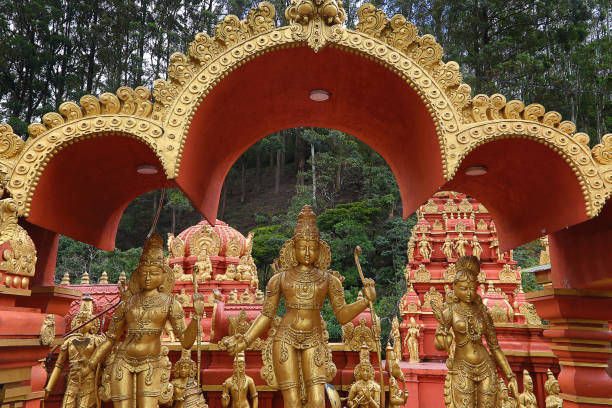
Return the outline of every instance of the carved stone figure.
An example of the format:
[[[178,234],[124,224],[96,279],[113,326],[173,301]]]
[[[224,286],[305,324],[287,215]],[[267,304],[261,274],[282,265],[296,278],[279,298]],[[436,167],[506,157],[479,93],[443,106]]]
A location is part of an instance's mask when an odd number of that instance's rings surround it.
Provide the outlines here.
[[[414,261],[414,256],[415,242],[413,237],[411,236],[408,242],[407,253],[408,262],[409,261]]]
[[[471,246],[472,244],[472,255],[476,256],[479,260],[480,260],[483,250],[481,245],[480,244],[476,235],[474,235],[472,241]]]
[[[431,275],[429,271],[426,268],[424,264],[420,264],[418,268],[415,272],[415,276],[414,281],[417,282],[429,282],[431,279]]]
[[[451,239],[449,235],[447,235],[441,248],[441,249],[445,256],[447,260],[449,260],[453,258],[453,244]]]
[[[327,270],[332,257],[329,246],[319,238],[319,232],[316,226],[316,217],[309,206],[304,206],[299,214],[294,236],[282,246],[280,256],[280,270],[269,280],[262,312],[256,319],[246,334],[236,334],[227,341],[227,350],[234,355],[244,350],[272,325],[263,353],[264,366],[261,375],[269,384],[281,390],[285,407],[301,407],[304,399],[311,407],[323,407],[325,403],[324,383],[332,379],[336,372],[327,340],[328,336],[320,312],[326,297],[330,299],[333,311],[341,325],[346,324],[368,307],[370,301],[376,300],[374,281],[366,280],[364,288],[365,299],[346,305],[341,281]],[[287,311],[281,320],[273,325],[281,293],[284,297]]]
[[[359,323],[356,328],[351,321],[342,326],[342,334],[343,342],[349,346],[352,351],[358,351],[363,343],[369,348],[375,348],[375,335],[371,328],[366,325],[366,321],[363,317],[359,319]]]
[[[402,345],[399,327],[399,321],[396,315],[392,321],[390,336],[393,340],[393,350],[396,356],[402,356]]]
[[[25,229],[18,224],[18,211],[16,201],[12,198],[0,199],[0,268],[5,274],[5,282],[7,286],[11,286],[10,282],[14,280],[20,280],[18,285],[13,284],[12,286],[25,289],[28,287],[29,279],[34,276],[37,257],[36,249],[34,243]],[[4,193],[4,173],[0,177],[0,198]]]
[[[253,379],[245,373],[245,365],[246,365],[244,352],[240,352],[234,357],[233,372],[232,376],[225,380],[223,384],[223,389],[221,399],[222,407],[227,408],[231,404],[231,408],[258,408],[258,394],[256,390],[255,384]],[[249,405],[249,398],[251,403]]]
[[[548,379],[545,383],[546,398],[545,403],[545,408],[563,408],[563,400],[560,396],[560,388],[557,380],[554,376],[550,369],[547,369],[547,375]]]
[[[502,254],[500,253],[499,246],[499,242],[497,238],[496,237],[492,237],[490,241],[490,247],[491,251],[495,250],[497,255],[497,259],[500,260],[502,259]]]
[[[432,252],[432,248],[431,244],[429,240],[424,233],[421,237],[418,244],[419,246],[419,252],[421,256],[422,260],[427,261],[431,259]]]
[[[469,243],[467,239],[464,237],[462,233],[459,233],[459,234],[455,240],[454,247],[456,253],[457,253],[458,257],[461,257],[466,255],[466,247]]]
[[[197,367],[195,362],[190,358],[191,351],[183,349],[181,353],[181,358],[175,363],[174,370],[174,379],[172,380],[173,390],[173,408],[207,408],[208,406],[204,398],[202,391],[198,386],[195,380]]]
[[[237,291],[237,289],[233,289],[233,290],[229,292],[227,302],[227,304],[238,304],[239,302]]]
[[[255,295],[255,303],[258,304],[263,304],[264,298],[264,292],[259,289],[257,289]]]
[[[46,314],[45,318],[41,327],[39,339],[40,344],[44,346],[51,346],[55,338],[56,330],[54,316],[53,314]]]
[[[348,408],[379,408],[380,404],[380,398],[381,386],[374,381],[374,369],[370,361],[369,350],[363,345],[360,354],[360,363],[354,368],[355,377],[355,381],[350,387],[347,402]]]
[[[88,365],[90,357],[94,352],[107,338],[103,335],[96,335],[100,327],[99,319],[95,319],[68,336],[61,345],[59,354],[54,368],[45,389],[45,399],[55,386],[66,363],[69,362],[69,370],[66,380],[66,387],[62,404],[62,408],[90,408],[96,405],[96,385],[93,371],[82,375],[82,368]],[[71,323],[71,329],[75,329],[93,317],[93,307],[91,297],[83,297],[79,311]]]
[[[508,389],[503,379],[499,377],[499,383],[498,402],[496,406],[498,408],[517,408],[517,400],[508,394]]]
[[[407,400],[408,392],[400,389],[399,382],[401,381],[405,389],[405,380],[404,375],[399,365],[399,356],[394,353],[393,349],[388,343],[387,347],[386,360],[386,370],[389,376],[389,407],[403,407]]]
[[[170,294],[174,284],[174,274],[165,261],[163,250],[163,241],[159,234],[154,234],[146,242],[137,268],[129,280],[128,289],[121,297],[123,301],[116,310],[106,334],[107,340],[101,344],[81,370],[81,376],[87,376],[93,372],[97,364],[103,360],[124,333],[126,338],[119,346],[113,360],[110,378],[110,393],[115,408],[127,408],[136,403],[139,408],[151,408],[156,407],[163,391],[161,385],[161,337],[166,321],[170,321],[175,336],[181,343],[183,348],[188,349],[192,346],[197,335],[197,325],[204,311],[204,301],[202,295],[196,293],[192,296],[195,314],[188,326],[185,325],[183,309],[177,299]]]
[[[420,327],[415,321],[414,317],[410,317],[410,323],[404,343],[408,350],[410,355],[409,362],[414,363],[420,362],[419,350],[418,337],[420,337]]]
[[[437,299],[431,299],[431,306],[438,323],[435,335],[434,346],[440,350],[446,350],[449,354],[446,364],[449,368],[445,383],[446,407],[463,407],[467,408],[495,406],[499,386],[496,365],[508,380],[510,393],[518,399],[517,381],[498,343],[493,321],[476,290],[478,285],[478,277],[480,270],[479,260],[474,256],[459,257],[456,266],[456,275],[453,284],[453,290],[448,293],[444,305]],[[484,335],[489,351],[484,346],[482,340]]]
[[[533,381],[528,371],[523,369],[523,391],[520,395],[518,399],[519,403],[519,408],[537,408],[538,406],[536,397],[534,393]]]

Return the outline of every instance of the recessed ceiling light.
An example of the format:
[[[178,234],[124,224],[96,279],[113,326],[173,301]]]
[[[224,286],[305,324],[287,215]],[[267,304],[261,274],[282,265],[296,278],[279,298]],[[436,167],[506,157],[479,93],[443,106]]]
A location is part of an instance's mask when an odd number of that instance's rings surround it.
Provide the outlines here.
[[[326,101],[330,98],[331,93],[328,91],[320,89],[316,90],[311,90],[309,98],[313,101],[319,102]]]
[[[470,166],[465,169],[465,174],[469,176],[480,176],[485,174],[488,172],[488,168],[485,166]]]
[[[158,167],[153,165],[147,164],[142,164],[144,165],[139,165],[137,168],[137,172],[138,174],[147,175],[153,175],[158,173],[159,171]]]

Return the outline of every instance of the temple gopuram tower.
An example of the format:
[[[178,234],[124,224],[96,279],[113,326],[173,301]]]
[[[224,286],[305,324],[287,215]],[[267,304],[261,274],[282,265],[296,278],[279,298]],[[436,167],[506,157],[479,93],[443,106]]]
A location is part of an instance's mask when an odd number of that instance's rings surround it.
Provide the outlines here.
[[[434,298],[444,301],[446,293],[451,290],[455,274],[455,262],[460,255],[476,255],[481,261],[480,286],[478,290],[495,323],[501,348],[505,352],[514,372],[521,373],[525,368],[533,375],[536,395],[544,399],[544,384],[548,367],[557,374],[559,370],[558,362],[549,348],[549,341],[542,336],[543,327],[533,305],[527,302],[521,284],[521,271],[513,257],[513,251],[500,252],[497,232],[494,220],[482,203],[461,193],[449,192],[438,192],[417,210],[418,222],[413,228],[408,244],[408,262],[404,271],[407,290],[400,302],[402,354],[402,360],[415,362],[415,357],[411,359],[407,336],[411,327],[420,327],[420,334],[417,338],[419,351],[418,361],[423,361],[406,374],[415,374],[417,378],[422,375],[443,380],[438,371],[447,369],[441,362],[447,358],[446,352],[434,348],[434,338],[437,322],[433,314],[430,302]]]

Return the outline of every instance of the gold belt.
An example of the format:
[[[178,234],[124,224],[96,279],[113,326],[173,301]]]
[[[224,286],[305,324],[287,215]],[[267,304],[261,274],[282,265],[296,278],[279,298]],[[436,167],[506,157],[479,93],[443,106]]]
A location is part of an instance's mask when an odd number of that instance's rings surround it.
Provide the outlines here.
[[[285,304],[288,309],[309,310],[319,310],[323,307],[323,303],[315,303],[307,302],[309,303],[290,302],[286,302]]]
[[[322,334],[319,327],[309,330],[298,330],[288,326],[280,326],[274,336],[274,342],[282,342],[290,345],[297,349],[308,349],[316,346],[322,342]]]
[[[162,329],[156,328],[128,328],[127,330],[127,334],[130,335],[139,335],[137,336],[150,335],[160,334],[162,333]]]

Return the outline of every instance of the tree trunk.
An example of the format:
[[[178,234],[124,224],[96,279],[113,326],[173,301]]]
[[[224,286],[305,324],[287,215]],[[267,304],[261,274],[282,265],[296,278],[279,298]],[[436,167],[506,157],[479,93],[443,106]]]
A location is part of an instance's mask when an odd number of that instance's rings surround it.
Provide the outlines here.
[[[278,149],[276,153],[276,162],[277,162],[275,174],[275,186],[274,191],[275,193],[279,193],[280,189],[280,185],[281,165],[281,149]]]
[[[256,166],[255,185],[255,192],[259,192],[261,188],[261,153],[260,146],[255,147],[256,162]]]
[[[316,182],[315,161],[315,153],[314,146],[315,145],[311,144],[311,158],[312,178],[312,194],[313,206],[316,202]]]
[[[245,202],[246,190],[246,170],[245,161],[244,158],[241,162],[241,189],[240,202],[243,203]]]
[[[176,207],[171,207],[172,220],[171,225],[171,233],[173,234],[175,233],[176,223],[176,214],[177,210]]]

